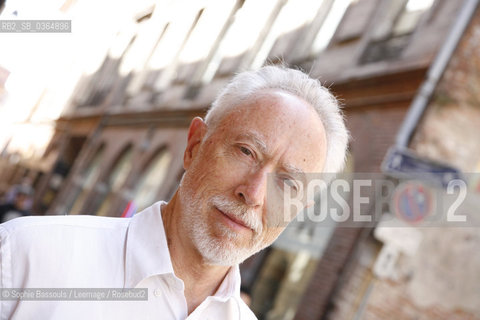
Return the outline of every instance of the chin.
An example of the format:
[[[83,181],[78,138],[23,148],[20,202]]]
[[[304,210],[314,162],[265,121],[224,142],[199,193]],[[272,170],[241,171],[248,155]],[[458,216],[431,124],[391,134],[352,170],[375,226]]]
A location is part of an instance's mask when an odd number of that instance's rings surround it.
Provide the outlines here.
[[[251,247],[241,247],[234,245],[227,240],[223,240],[211,237],[213,238],[206,239],[200,243],[196,241],[197,249],[202,256],[206,264],[220,266],[231,266],[239,264],[265,247],[258,244]]]
[[[232,266],[237,265],[241,263],[247,259],[249,257],[255,253],[250,253],[250,252],[243,255],[239,255],[238,252],[232,254],[232,252],[227,252],[223,251],[225,252],[216,252],[212,254],[208,254],[208,257],[204,256],[204,261],[207,265],[222,266]]]

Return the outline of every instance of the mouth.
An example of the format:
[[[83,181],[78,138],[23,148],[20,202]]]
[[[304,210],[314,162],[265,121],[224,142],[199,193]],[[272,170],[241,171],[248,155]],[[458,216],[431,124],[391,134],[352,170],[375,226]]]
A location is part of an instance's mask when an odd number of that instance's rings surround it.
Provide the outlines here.
[[[253,229],[248,226],[244,222],[233,215],[226,212],[224,212],[216,207],[214,208],[218,211],[219,211],[224,219],[224,220],[229,226],[235,230],[239,230],[237,231],[244,230],[253,231]]]

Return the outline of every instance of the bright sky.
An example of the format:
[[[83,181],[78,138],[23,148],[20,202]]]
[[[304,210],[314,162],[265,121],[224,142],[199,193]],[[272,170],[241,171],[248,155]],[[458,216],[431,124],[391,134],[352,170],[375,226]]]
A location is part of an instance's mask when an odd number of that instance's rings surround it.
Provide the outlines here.
[[[71,13],[66,14],[59,11],[65,0],[8,0],[0,18],[4,20],[15,19],[27,20],[36,19],[40,20],[59,19],[72,20],[72,33],[0,33],[0,65],[11,72],[5,85],[8,93],[3,105],[0,105],[0,149],[11,136],[16,149],[28,149],[34,136],[41,145],[47,143],[51,135],[51,121],[60,115],[80,75],[87,70],[94,71],[104,58],[98,52],[106,52],[113,34],[118,30],[118,25],[130,7],[126,5],[114,15],[107,15],[115,5],[115,1],[111,0],[96,1],[92,0],[78,0]],[[54,88],[42,100],[44,107],[33,120],[39,123],[32,131],[18,125],[29,115],[31,109],[48,88]]]
[[[65,0],[8,0],[0,19],[63,19],[72,21],[72,33],[0,33],[0,42],[2,46],[0,53],[0,65],[11,72],[6,84],[10,99],[15,99],[18,108],[34,103],[45,87],[66,88],[57,91],[67,92],[72,83],[84,71],[93,72],[103,60],[102,51],[106,53],[113,35],[117,32],[120,21],[124,21],[129,9],[129,5],[122,5],[113,15],[108,15],[116,3],[112,0],[79,0],[72,11],[66,14],[59,11]],[[12,15],[16,11],[18,15]]]
[[[69,42],[69,36],[64,34],[30,34],[28,33],[18,34],[0,33],[0,40],[2,47],[0,51],[0,65],[12,72],[6,84],[8,91],[14,90],[15,82],[21,81],[27,86],[34,82],[38,81],[40,75],[36,72],[30,72],[29,76],[25,76],[26,70],[40,70],[43,75],[51,75],[51,72],[45,72],[48,67],[48,63],[38,63],[41,61],[50,61],[53,57],[61,56],[62,50],[60,44]],[[9,0],[0,18],[3,20],[10,19],[61,19],[62,17],[58,9],[63,1],[55,0],[39,1],[21,0],[13,1]],[[16,16],[12,13],[16,11],[18,13]]]

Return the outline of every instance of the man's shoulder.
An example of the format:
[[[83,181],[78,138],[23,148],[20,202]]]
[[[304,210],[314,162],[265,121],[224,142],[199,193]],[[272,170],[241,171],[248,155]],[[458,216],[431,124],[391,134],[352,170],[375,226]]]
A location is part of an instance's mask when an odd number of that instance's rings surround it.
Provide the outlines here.
[[[43,244],[48,245],[52,249],[58,246],[64,247],[67,241],[75,242],[84,238],[88,238],[100,240],[117,235],[123,238],[129,225],[130,219],[79,215],[73,216],[34,216],[20,217],[6,222],[0,225],[0,247],[8,243],[14,245],[18,248],[31,245],[40,246]]]
[[[6,222],[0,225],[0,229],[5,233],[12,234],[31,231],[31,229],[35,229],[39,230],[43,229],[48,230],[70,229],[74,228],[79,229],[115,229],[128,227],[129,221],[130,219],[121,218],[103,217],[83,215],[70,215],[66,216],[60,215],[55,216],[32,216],[20,217]]]
[[[6,287],[78,287],[84,285],[121,285],[123,280],[123,263],[126,238],[130,218],[113,218],[89,216],[30,216],[17,218],[0,225],[0,269],[2,273],[0,280]]]

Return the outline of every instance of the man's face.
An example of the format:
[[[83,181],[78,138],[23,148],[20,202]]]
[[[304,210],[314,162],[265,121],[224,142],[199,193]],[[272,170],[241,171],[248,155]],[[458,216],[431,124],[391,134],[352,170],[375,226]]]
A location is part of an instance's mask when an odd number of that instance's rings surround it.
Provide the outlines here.
[[[326,153],[326,138],[323,125],[314,109],[306,102],[290,94],[279,91],[269,91],[250,99],[226,114],[215,128],[210,129],[199,119],[194,119],[190,128],[187,148],[184,163],[186,172],[179,191],[179,197],[183,211],[182,221],[192,242],[208,264],[232,265],[240,262],[273,242],[293,217],[284,217],[282,207],[283,199],[273,195],[281,195],[285,184],[289,184],[303,172],[320,172],[324,164]],[[267,184],[269,190],[267,198]]]

